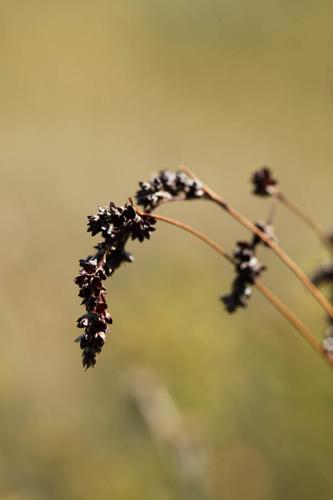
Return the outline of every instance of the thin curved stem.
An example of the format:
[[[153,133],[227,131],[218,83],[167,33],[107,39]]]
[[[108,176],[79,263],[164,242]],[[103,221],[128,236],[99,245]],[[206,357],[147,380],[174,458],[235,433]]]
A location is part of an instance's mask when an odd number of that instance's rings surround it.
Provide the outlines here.
[[[282,193],[278,190],[276,197],[280,203],[281,203],[298,217],[313,230],[328,247],[332,250],[333,246],[332,242],[324,228],[319,224],[301,208],[294,202],[288,198]]]
[[[314,284],[310,280],[300,267],[289,257],[279,245],[258,228],[248,219],[227,203],[225,199],[220,196],[209,187],[204,184],[203,189],[208,199],[214,202],[227,212],[232,217],[239,223],[256,235],[269,246],[280,259],[285,263],[314,297],[328,315],[333,319],[333,308],[329,301],[325,298]],[[184,166],[180,168],[188,175],[193,178],[197,178],[191,170]]]
[[[206,235],[198,230],[182,222],[163,215],[153,213],[146,213],[135,207],[137,213],[142,217],[149,217],[154,219],[165,222],[169,224],[177,227],[193,235],[208,245],[212,248],[229,262],[233,265],[233,260],[231,256],[217,243],[211,239]]]
[[[276,194],[273,194],[272,196],[272,200],[268,217],[267,216],[266,224],[271,225],[273,225],[274,220],[276,215],[277,209],[278,200]]]
[[[260,280],[256,280],[254,285],[278,311],[298,332],[303,338],[312,348],[315,351],[333,368],[333,358],[329,356],[311,332],[280,299],[263,284]],[[198,230],[184,223],[162,215],[146,213],[136,208],[138,214],[143,217],[150,217],[177,227],[191,234],[199,239],[209,246],[230,263],[233,264],[233,259],[225,250],[225,249],[206,235]]]
[[[311,332],[291,311],[278,297],[274,294],[258,279],[255,284],[256,287],[274,306],[294,327],[298,331],[306,341],[317,353],[324,357],[328,361],[330,365],[333,365],[332,360],[326,354],[326,352]]]

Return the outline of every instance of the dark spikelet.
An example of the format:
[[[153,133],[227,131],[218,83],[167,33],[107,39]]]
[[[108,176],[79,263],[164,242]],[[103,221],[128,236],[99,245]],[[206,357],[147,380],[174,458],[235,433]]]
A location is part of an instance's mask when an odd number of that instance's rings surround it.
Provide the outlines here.
[[[268,236],[270,240],[277,243],[278,241],[277,237],[275,235],[274,229],[272,225],[261,221],[257,221],[255,224],[257,228]],[[262,244],[267,247],[269,247],[267,243],[263,241],[260,237],[254,234],[253,236],[252,243],[252,247],[255,249],[257,245]]]
[[[163,203],[170,201],[196,199],[204,197],[203,185],[199,180],[191,178],[181,171],[174,173],[167,170],[163,170],[158,174],[153,176],[149,182],[139,182],[139,189],[136,194],[136,200],[138,205],[143,207],[148,212],[153,210]]]
[[[82,350],[82,364],[87,369],[95,365],[97,356],[101,351],[105,342],[106,336],[109,331],[108,325],[112,324],[111,315],[107,312],[106,293],[104,282],[118,268],[125,262],[133,262],[133,256],[125,250],[125,246],[129,239],[143,241],[150,238],[150,233],[156,229],[152,225],[156,222],[148,217],[140,217],[132,205],[118,206],[111,202],[108,208],[99,207],[97,215],[88,216],[88,230],[92,235],[101,234],[103,240],[96,245],[96,254],[80,260],[81,271],[74,281],[79,287],[79,295],[82,299],[82,303],[87,312],[78,319],[77,326],[85,331],[76,339]]]
[[[273,177],[271,171],[268,167],[263,167],[255,172],[252,176],[251,180],[253,187],[253,194],[264,197],[272,195],[278,186],[278,182]]]

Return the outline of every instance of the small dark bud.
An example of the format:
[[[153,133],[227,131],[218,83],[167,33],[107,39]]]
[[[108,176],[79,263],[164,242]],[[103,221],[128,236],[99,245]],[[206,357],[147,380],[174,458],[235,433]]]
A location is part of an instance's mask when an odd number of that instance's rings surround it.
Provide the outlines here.
[[[278,186],[278,182],[272,177],[272,173],[268,167],[264,167],[261,169],[256,171],[253,175],[251,179],[253,186],[253,194],[260,196],[271,196],[274,192]]]
[[[79,261],[80,265],[87,273],[91,274],[95,272],[97,268],[97,260],[92,258],[88,259],[82,259]]]
[[[259,221],[255,223],[256,227],[261,231],[266,234],[271,241],[276,243],[279,241],[278,240],[275,235],[273,226],[270,224],[265,223],[261,221]],[[258,244],[262,244],[268,248],[268,244],[262,240],[259,236],[253,234],[252,247],[256,247]]]
[[[83,315],[77,320],[77,324],[78,328],[86,328],[88,326],[89,322],[88,315]]]

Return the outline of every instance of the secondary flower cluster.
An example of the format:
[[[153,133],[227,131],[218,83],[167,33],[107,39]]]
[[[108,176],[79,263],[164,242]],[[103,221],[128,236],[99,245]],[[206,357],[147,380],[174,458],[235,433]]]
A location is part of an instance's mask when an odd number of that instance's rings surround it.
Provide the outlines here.
[[[106,291],[103,283],[123,262],[133,262],[133,256],[125,250],[125,246],[129,239],[143,241],[150,238],[150,233],[155,229],[153,225],[155,221],[147,217],[143,218],[138,214],[132,205],[117,206],[111,202],[108,208],[99,207],[97,215],[88,216],[88,230],[93,236],[100,233],[103,239],[96,247],[96,254],[80,261],[81,270],[75,281],[80,290],[79,294],[86,309],[86,313],[77,320],[77,327],[84,329],[84,333],[76,339],[82,350],[82,362],[86,369],[96,364],[96,356],[100,353],[105,342],[106,333],[110,332],[107,326],[113,323],[111,316],[107,311],[107,306],[105,298]]]
[[[264,167],[254,172],[254,173],[251,179],[253,186],[253,194],[264,197],[272,195],[278,186],[278,181],[273,178],[271,171],[268,167]]]
[[[236,276],[232,283],[231,292],[228,294],[221,297],[226,309],[230,313],[234,313],[239,307],[243,308],[247,306],[247,302],[251,295],[252,291],[252,286],[256,280],[266,268],[265,266],[261,264],[256,255],[257,246],[263,241],[258,236],[254,235],[251,242],[241,241],[237,242],[233,255]],[[272,239],[275,239],[272,226],[261,222],[256,223],[256,225],[259,229]]]
[[[167,170],[163,170],[158,174],[153,176],[149,182],[139,182],[140,187],[136,194],[136,200],[138,205],[143,207],[147,211],[152,211],[164,202],[180,200],[198,199],[204,197],[204,192],[202,183],[198,179],[193,179],[181,171],[174,173]]]

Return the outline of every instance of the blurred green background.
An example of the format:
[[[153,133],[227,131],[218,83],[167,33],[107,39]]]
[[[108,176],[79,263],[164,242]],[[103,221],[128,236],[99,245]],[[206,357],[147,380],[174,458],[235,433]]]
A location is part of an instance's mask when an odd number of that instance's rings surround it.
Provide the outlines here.
[[[332,373],[261,296],[254,294],[248,310],[228,317],[217,298],[231,287],[232,270],[206,247],[175,228],[160,224],[150,243],[130,245],[137,260],[119,271],[108,283],[108,299],[115,323],[95,370],[82,371],[75,321],[82,312],[73,279],[78,271],[78,259],[89,254],[94,242],[86,232],[86,216],[111,200],[122,204],[152,172],[184,163],[252,219],[267,217],[268,203],[250,196],[249,175],[264,163],[271,165],[284,190],[326,226],[332,225],[333,29],[332,1],[269,0],[155,1],[0,0],[0,131],[1,309],[2,357],[0,367],[0,500],[175,500],[212,498],[225,500],[332,499],[333,397]],[[167,393],[188,435],[159,435],[133,394],[133,385],[142,371]],[[263,279],[321,336],[326,325],[321,310],[268,250],[261,256],[270,269]],[[164,207],[162,211],[204,230],[231,250],[235,240],[248,234],[213,206],[197,203]],[[328,257],[316,238],[280,206],[275,226],[282,246],[308,271]],[[191,482],[180,461],[187,438],[196,441],[204,457],[201,473]],[[159,389],[147,392],[159,406]],[[170,405],[161,410],[167,427]],[[186,460],[198,451],[189,447]]]

